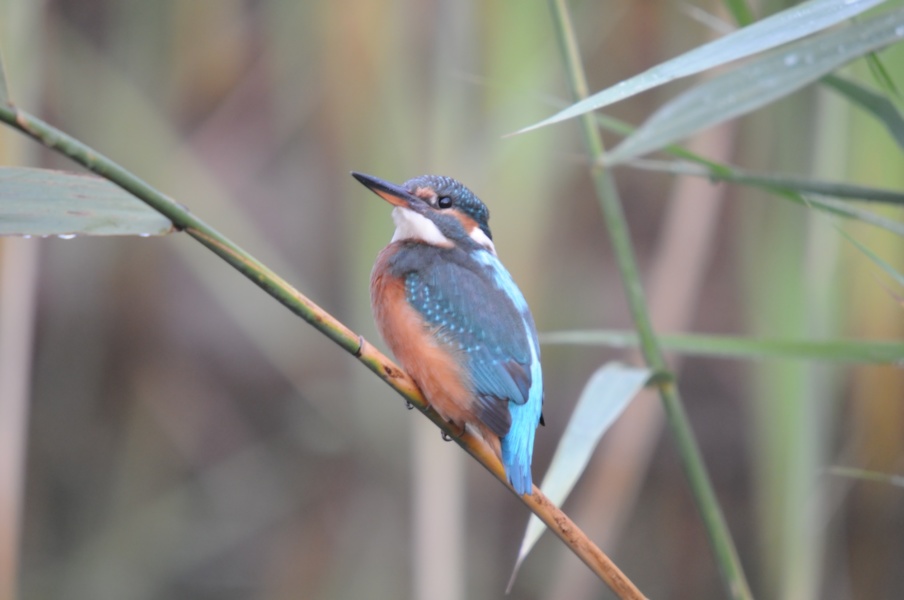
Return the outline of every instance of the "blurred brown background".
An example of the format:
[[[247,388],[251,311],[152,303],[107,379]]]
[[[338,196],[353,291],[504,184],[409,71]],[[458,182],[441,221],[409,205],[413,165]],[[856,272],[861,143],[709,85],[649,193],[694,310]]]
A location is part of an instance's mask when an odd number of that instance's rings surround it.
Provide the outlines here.
[[[363,367],[186,236],[147,239],[1,240],[2,268],[26,267],[0,280],[0,304],[24,297],[18,375],[30,384],[18,592],[22,599],[291,598],[502,598],[528,514],[519,503]],[[547,5],[543,2],[203,0],[3,0],[0,4],[0,39],[14,100],[136,172],[228,235],[352,328],[378,343],[366,290],[371,262],[393,232],[388,207],[348,176],[355,169],[399,182],[428,171],[460,178],[490,206],[497,249],[530,301],[540,330],[631,328],[630,320],[573,121],[511,139],[501,136],[547,116],[568,100]],[[824,467],[841,464],[890,473],[904,473],[904,375],[899,368],[686,358],[679,383],[754,593],[763,598],[892,598],[904,596],[904,489],[828,476]],[[841,239],[828,217],[759,193],[620,168],[616,173],[657,322],[662,329],[814,339],[848,336],[900,340],[903,311],[873,263]],[[567,508],[649,597],[712,598],[725,596],[700,520],[655,397],[642,397],[608,438]],[[877,125],[826,91],[811,88],[741,121],[701,136],[692,145],[708,157],[749,167],[902,189],[901,151]],[[602,89],[714,36],[676,2],[583,2],[570,2],[592,88]],[[543,348],[548,426],[539,432],[534,472],[540,480],[585,379],[604,361],[629,358],[622,351],[550,345]],[[512,598],[612,598],[556,540],[544,538],[523,568]],[[0,133],[3,162],[70,169],[75,167],[4,128]],[[637,123],[684,85],[679,82],[612,107],[612,114]],[[902,270],[902,240],[874,229],[843,226]],[[901,47],[882,54],[893,76],[904,72]],[[13,375],[0,382],[0,403],[14,401]]]

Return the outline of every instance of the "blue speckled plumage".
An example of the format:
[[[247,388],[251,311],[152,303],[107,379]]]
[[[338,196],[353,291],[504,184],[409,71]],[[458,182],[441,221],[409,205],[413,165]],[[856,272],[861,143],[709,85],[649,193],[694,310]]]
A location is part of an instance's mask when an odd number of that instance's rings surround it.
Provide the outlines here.
[[[398,188],[367,176],[356,175],[363,183],[400,208],[425,217],[439,230],[417,237],[415,225],[424,226],[418,217],[403,212],[396,225],[407,233],[383,251],[373,274],[374,281],[401,281],[405,304],[416,312],[429,339],[443,350],[442,356],[460,366],[470,403],[479,425],[502,441],[496,446],[512,487],[520,494],[532,493],[531,462],[536,428],[541,419],[543,397],[539,347],[534,323],[523,295],[495,254],[488,225],[489,213],[484,204],[469,190],[450,177],[424,176],[410,180]],[[417,360],[408,349],[381,325],[381,331],[399,360],[410,373]],[[424,389],[436,389],[428,367],[414,380]],[[386,310],[383,298],[373,297],[378,322]],[[473,235],[468,226],[479,228],[485,237]]]
[[[441,343],[448,345],[464,364],[471,378],[474,392],[483,410],[480,418],[501,438],[510,432],[511,421],[509,403],[524,404],[530,395],[524,393],[524,374],[529,373],[532,338],[528,335],[524,318],[503,288],[487,284],[495,280],[494,268],[485,266],[476,272],[453,260],[426,261],[427,268],[405,273],[407,300],[420,313],[429,326],[435,328],[435,337]],[[526,387],[528,391],[532,382],[529,378]]]

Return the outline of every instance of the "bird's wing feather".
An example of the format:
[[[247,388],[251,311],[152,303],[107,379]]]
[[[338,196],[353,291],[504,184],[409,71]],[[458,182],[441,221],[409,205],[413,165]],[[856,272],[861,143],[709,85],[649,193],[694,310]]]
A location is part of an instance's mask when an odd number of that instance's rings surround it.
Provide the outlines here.
[[[449,347],[450,351],[460,354],[469,374],[481,411],[481,419],[500,437],[506,435],[511,424],[508,403],[523,404],[528,400],[531,383],[530,361],[531,357],[530,340],[524,318],[512,298],[495,281],[492,274],[478,269],[489,269],[484,265],[475,266],[459,261],[446,258],[424,262],[419,269],[410,271],[405,275],[407,299],[435,331],[436,339]]]

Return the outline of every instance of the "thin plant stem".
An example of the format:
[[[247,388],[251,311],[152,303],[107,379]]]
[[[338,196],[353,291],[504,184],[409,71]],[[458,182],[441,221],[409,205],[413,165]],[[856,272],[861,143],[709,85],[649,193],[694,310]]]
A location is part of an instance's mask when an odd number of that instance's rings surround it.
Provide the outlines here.
[[[639,338],[642,352],[650,368],[656,372],[667,371],[667,365],[651,323],[627,223],[615,184],[608,170],[603,166],[604,148],[594,115],[588,113],[581,116],[582,134],[591,162],[591,174],[613,248]],[[734,544],[711,483],[677,387],[672,379],[664,378],[658,386],[660,396],[699,510],[730,597],[737,599],[752,599],[751,593]],[[571,20],[564,0],[550,0],[551,10],[573,98],[576,102],[588,96],[589,92]]]
[[[0,120],[121,187],[171,220],[176,228],[187,233],[236,269],[278,301],[352,355],[418,409],[501,482],[507,486],[507,479],[501,462],[483,441],[443,419],[432,409],[409,376],[364,339],[305,296],[274,272],[176,201],[157,190],[115,162],[40,119],[10,104],[0,104]],[[534,486],[532,495],[517,496],[535,514],[598,576],[622,599],[643,599],[643,594],[567,515],[551,503],[539,489]]]

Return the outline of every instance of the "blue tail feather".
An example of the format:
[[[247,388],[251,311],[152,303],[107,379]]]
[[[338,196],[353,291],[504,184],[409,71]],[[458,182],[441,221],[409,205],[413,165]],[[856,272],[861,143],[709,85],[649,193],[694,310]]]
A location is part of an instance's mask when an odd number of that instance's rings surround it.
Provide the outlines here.
[[[531,465],[535,434],[539,416],[539,402],[533,403],[529,402],[521,405],[510,404],[510,409],[512,416],[512,425],[508,433],[502,440],[502,459],[508,479],[515,491],[520,495],[532,493],[532,482]]]

